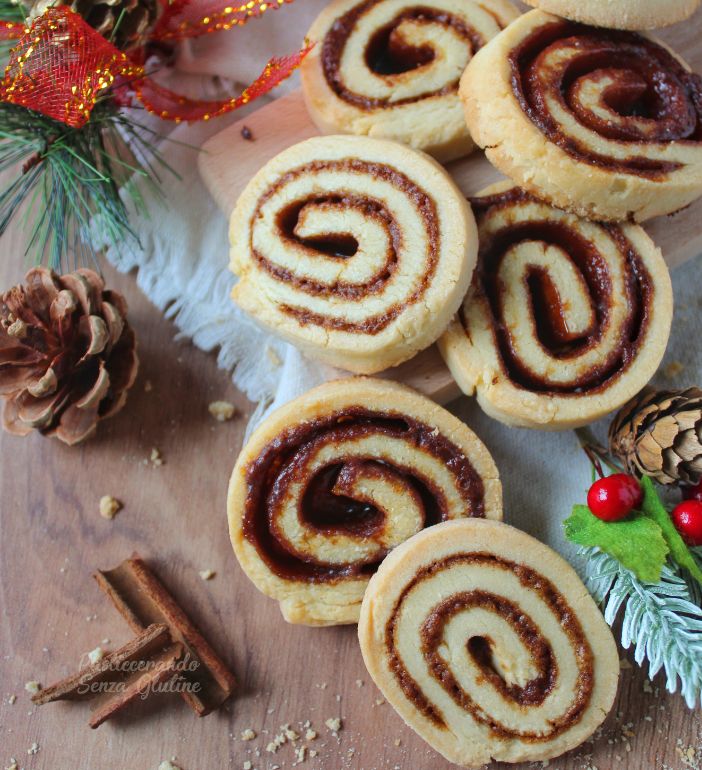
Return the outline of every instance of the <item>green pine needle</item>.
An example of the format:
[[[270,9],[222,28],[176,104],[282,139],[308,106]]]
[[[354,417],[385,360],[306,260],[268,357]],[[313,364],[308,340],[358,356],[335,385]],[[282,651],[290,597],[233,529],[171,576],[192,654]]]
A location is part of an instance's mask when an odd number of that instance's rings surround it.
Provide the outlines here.
[[[96,260],[90,245],[92,241],[105,242],[120,247],[138,245],[138,238],[130,224],[126,202],[119,191],[123,191],[141,213],[146,214],[143,198],[135,194],[134,175],[142,176],[160,196],[160,171],[175,173],[163,160],[154,145],[159,136],[120,111],[109,97],[97,102],[87,125],[77,129],[25,108],[7,103],[0,103],[0,171],[15,169],[15,174],[0,192],[0,236],[22,209],[28,240],[26,254],[32,254],[36,263],[46,263],[53,269],[64,269]]]
[[[648,674],[651,679],[662,669],[666,672],[666,689],[672,694],[679,689],[689,708],[695,708],[698,703],[702,703],[702,612],[700,587],[689,575],[671,562],[663,568],[660,581],[656,583],[644,583],[612,556],[595,548],[584,548],[579,552],[587,558],[584,577],[587,587],[603,608],[605,620],[613,626],[618,615],[622,615],[621,644],[626,649],[633,645],[636,663],[641,666],[648,659]],[[698,567],[702,567],[702,549],[692,549],[692,557]]]

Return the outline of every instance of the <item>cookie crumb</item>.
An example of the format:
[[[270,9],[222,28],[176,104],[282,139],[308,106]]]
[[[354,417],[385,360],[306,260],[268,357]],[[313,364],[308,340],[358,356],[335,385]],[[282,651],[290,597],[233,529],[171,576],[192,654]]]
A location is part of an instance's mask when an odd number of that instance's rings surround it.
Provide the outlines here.
[[[7,770],[20,770],[17,761],[14,757],[10,757],[10,763],[6,769]]]
[[[40,747],[38,743],[35,741],[27,751],[28,756],[29,755],[36,755],[39,751]]]
[[[255,731],[250,728],[247,728],[241,732],[240,736],[241,740],[246,741],[250,741],[255,739],[257,735]]]
[[[102,517],[109,520],[113,519],[123,506],[121,502],[111,495],[105,495],[100,498],[99,505],[99,512]]]
[[[356,682],[355,681],[357,687],[359,688],[363,687],[363,680],[359,679],[357,679]]]
[[[7,328],[7,333],[8,335],[17,339],[22,339],[27,335],[28,327],[26,323],[21,319],[18,318],[12,323]]]
[[[16,701],[16,695],[12,694],[8,697],[7,702],[10,705],[14,705],[14,704]]]
[[[236,408],[232,403],[221,400],[210,402],[208,410],[212,417],[219,422],[224,422],[232,419],[236,413]]]
[[[103,659],[105,654],[101,646],[98,646],[86,654],[91,664],[95,664]]]
[[[216,573],[213,569],[207,569],[199,572],[200,577],[205,581],[208,581],[215,577]]]
[[[342,724],[341,719],[337,717],[338,718],[330,718],[325,721],[325,724],[329,730],[333,733],[337,733],[341,728]]]
[[[314,730],[310,728],[309,727],[306,731],[305,735],[305,739],[309,741],[314,740],[317,738],[317,732]]]
[[[168,760],[163,760],[159,765],[158,770],[181,770],[181,768]]]
[[[149,460],[155,467],[161,467],[164,463],[161,452],[158,448],[154,447],[151,451],[150,455]]]
[[[31,680],[25,683],[25,690],[32,694],[36,694],[40,691],[41,687],[40,682],[33,680]]]
[[[681,362],[676,360],[669,363],[663,370],[663,375],[667,378],[671,379],[674,378],[681,373],[685,368]]]
[[[243,762],[242,770],[252,770],[253,765],[251,761],[247,760]]]

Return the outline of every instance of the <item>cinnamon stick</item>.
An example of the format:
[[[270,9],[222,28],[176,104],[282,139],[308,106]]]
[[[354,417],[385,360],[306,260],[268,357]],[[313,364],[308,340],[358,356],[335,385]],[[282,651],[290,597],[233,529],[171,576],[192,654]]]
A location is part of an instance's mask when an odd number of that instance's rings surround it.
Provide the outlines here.
[[[94,574],[95,579],[133,630],[139,632],[149,625],[154,623],[167,625],[173,640],[184,645],[186,657],[191,659],[187,665],[182,666],[180,675],[186,685],[179,688],[183,698],[200,717],[217,708],[231,696],[236,683],[234,676],[163,584],[138,555],[138,553],[111,570],[99,571]]]
[[[154,686],[176,675],[177,664],[185,654],[183,645],[172,640],[168,626],[164,624],[152,624],[122,647],[106,655],[100,660],[42,690],[31,698],[33,702],[40,705],[59,700],[74,700],[97,699],[89,724],[94,729],[138,698],[148,697]]]

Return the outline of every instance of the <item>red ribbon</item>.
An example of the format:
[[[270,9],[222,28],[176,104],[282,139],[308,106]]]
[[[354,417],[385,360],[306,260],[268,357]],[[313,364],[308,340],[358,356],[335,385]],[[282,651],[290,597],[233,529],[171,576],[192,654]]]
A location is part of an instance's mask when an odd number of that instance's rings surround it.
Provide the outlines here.
[[[206,120],[234,110],[254,100],[277,85],[294,71],[310,50],[309,46],[292,55],[270,60],[259,77],[237,97],[220,100],[196,100],[183,96],[161,86],[144,72],[144,48],[124,53],[91,27],[81,16],[65,6],[49,8],[28,27],[12,22],[0,22],[0,39],[18,39],[18,44],[13,48],[0,88],[0,100],[24,106],[76,128],[86,123],[97,100],[110,88],[120,103],[129,102],[118,93],[124,88],[134,94],[147,110],[165,119],[180,121]],[[250,19],[291,0],[276,0],[272,3],[261,0],[251,0],[244,6],[222,6],[220,2],[197,2],[195,8],[190,0],[161,0],[163,9],[149,42],[173,41],[243,24]]]

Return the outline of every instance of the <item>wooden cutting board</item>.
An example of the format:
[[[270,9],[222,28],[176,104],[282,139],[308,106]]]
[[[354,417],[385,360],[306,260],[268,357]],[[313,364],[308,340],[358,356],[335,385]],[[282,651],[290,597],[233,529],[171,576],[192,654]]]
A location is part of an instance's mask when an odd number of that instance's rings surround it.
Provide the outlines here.
[[[267,105],[212,137],[204,146],[199,158],[199,169],[206,186],[223,212],[229,216],[239,195],[252,176],[270,159],[291,145],[320,134],[306,112],[301,91],[296,91]],[[662,250],[670,268],[674,267],[702,253],[702,198],[688,208],[675,215],[655,219],[645,225],[646,229]],[[443,404],[459,395],[459,390],[434,345],[407,362],[380,375],[410,384]],[[474,152],[470,157],[449,163],[447,168],[463,192],[470,195],[502,177],[489,163],[481,152]],[[690,21],[660,33],[660,37],[683,56],[697,72],[702,72],[702,46],[699,42],[699,33],[702,28],[702,8]],[[253,135],[253,141],[244,139],[241,131],[245,125]]]

